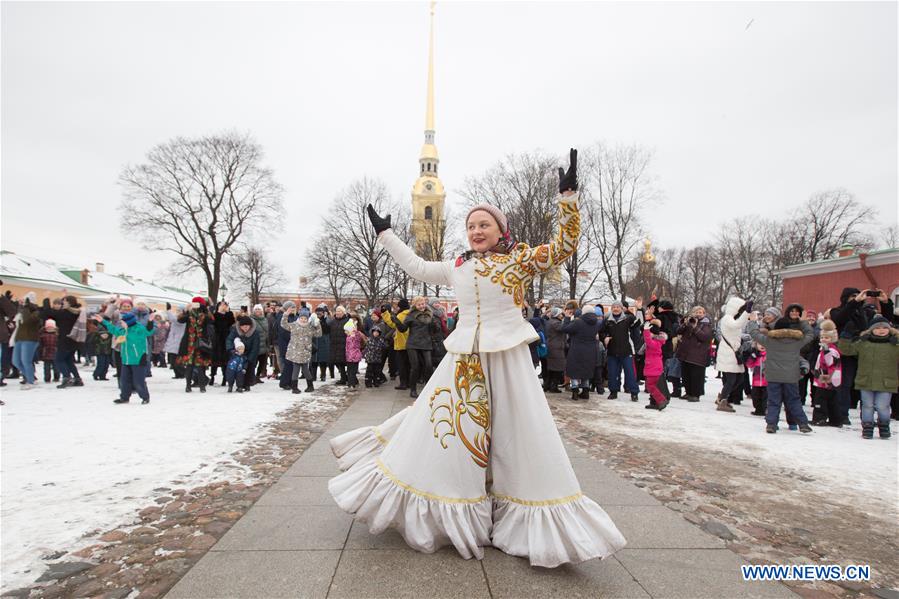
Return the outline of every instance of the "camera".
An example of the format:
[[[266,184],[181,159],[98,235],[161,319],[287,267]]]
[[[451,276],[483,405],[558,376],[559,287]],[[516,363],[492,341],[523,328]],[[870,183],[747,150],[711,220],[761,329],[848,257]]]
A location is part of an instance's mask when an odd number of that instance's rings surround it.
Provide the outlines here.
[[[880,293],[880,290],[867,290],[866,295],[868,297],[879,297]]]

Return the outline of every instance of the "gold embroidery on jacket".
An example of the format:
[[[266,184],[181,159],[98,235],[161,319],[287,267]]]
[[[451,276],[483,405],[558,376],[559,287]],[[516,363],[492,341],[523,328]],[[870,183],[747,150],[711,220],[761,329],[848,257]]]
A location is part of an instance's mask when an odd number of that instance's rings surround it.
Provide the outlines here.
[[[490,444],[490,414],[489,399],[484,371],[478,354],[461,355],[456,362],[455,375],[455,398],[451,389],[447,387],[436,388],[429,401],[431,412],[430,420],[434,425],[434,437],[438,439],[444,450],[448,448],[446,441],[446,436],[456,436],[472,456],[473,461],[482,468],[487,468]],[[465,431],[472,426],[468,423],[473,423],[475,428],[473,436]],[[446,430],[441,434],[438,430],[442,424],[447,426]],[[441,409],[447,412],[438,419],[437,414]]]
[[[485,277],[489,277],[491,282],[499,285],[505,294],[511,295],[516,306],[520,307],[524,306],[525,290],[529,283],[538,273],[545,272],[567,260],[576,249],[580,231],[580,220],[576,201],[563,201],[559,202],[560,218],[559,230],[553,242],[532,248],[524,243],[519,243],[510,254],[491,254],[485,257],[480,257],[475,267],[476,274]]]

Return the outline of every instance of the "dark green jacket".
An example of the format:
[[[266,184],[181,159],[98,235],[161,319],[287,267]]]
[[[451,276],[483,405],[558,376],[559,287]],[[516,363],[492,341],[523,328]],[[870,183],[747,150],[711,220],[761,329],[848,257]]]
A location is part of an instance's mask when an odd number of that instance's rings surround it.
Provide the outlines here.
[[[891,329],[891,334],[881,340],[873,336],[869,329],[856,340],[840,339],[838,345],[841,354],[845,356],[858,356],[858,369],[854,383],[854,388],[859,390],[880,391],[896,393],[899,386],[899,335],[899,330]]]

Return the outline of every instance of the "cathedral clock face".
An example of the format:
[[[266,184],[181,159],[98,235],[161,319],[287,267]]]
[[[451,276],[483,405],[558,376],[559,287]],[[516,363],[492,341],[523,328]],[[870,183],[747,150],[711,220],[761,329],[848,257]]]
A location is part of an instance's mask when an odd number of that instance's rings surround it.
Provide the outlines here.
[[[431,183],[427,183],[425,186],[428,191],[432,191],[433,190],[433,186]]]

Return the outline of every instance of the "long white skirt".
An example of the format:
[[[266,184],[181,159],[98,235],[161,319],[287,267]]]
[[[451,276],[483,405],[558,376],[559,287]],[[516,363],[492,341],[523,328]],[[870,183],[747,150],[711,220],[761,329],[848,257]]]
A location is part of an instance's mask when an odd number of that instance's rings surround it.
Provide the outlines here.
[[[371,533],[377,534],[390,527],[396,528],[412,548],[429,553],[451,543],[464,558],[483,558],[483,547],[491,545],[511,555],[528,557],[531,565],[547,567],[605,557],[624,547],[626,540],[603,509],[582,493],[533,367],[527,344],[506,351],[473,355],[446,354],[413,405],[379,425],[357,429],[334,438],[330,443],[342,473],[329,481],[329,490],[340,507],[368,524]]]

